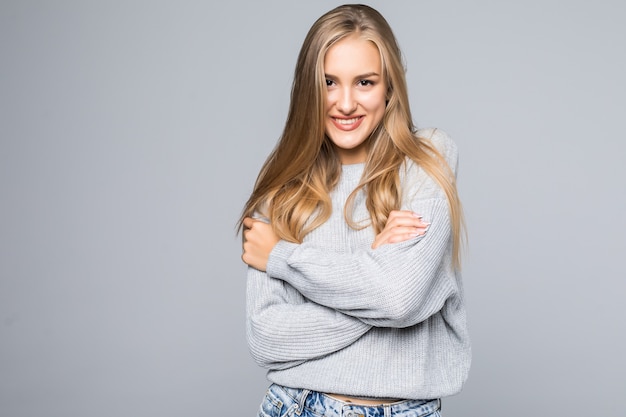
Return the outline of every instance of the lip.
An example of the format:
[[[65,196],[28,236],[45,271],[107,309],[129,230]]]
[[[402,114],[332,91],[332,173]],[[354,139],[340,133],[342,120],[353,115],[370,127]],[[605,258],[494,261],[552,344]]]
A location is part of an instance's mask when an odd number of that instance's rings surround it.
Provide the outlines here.
[[[332,122],[335,127],[340,130],[345,131],[351,131],[357,129],[365,118],[364,116],[342,117],[338,117],[330,116]],[[357,120],[353,123],[347,124],[343,124],[339,122],[339,120],[346,121],[352,120],[355,119]]]

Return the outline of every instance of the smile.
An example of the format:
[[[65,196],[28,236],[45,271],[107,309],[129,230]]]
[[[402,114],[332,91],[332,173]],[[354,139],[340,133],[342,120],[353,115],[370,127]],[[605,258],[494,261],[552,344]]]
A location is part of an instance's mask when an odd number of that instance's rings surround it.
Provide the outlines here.
[[[359,117],[347,118],[340,118],[330,117],[336,127],[342,130],[352,130],[358,128],[365,116],[357,116]]]

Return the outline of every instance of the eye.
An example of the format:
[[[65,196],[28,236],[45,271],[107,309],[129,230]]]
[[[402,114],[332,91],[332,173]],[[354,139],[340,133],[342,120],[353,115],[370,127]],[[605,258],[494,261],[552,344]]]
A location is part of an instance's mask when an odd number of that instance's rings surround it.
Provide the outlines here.
[[[333,85],[334,83],[335,82],[329,79],[326,79],[326,86],[329,87]]]
[[[370,86],[374,85],[374,82],[370,80],[364,79],[363,80],[359,80],[357,84],[360,86]]]

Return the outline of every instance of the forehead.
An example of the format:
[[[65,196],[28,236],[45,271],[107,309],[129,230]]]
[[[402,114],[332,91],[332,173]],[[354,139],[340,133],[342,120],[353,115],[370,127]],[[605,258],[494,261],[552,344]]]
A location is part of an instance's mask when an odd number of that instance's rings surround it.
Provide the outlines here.
[[[325,72],[335,73],[336,72],[346,73],[355,72],[359,73],[368,72],[375,72],[380,74],[381,68],[381,62],[380,53],[375,43],[361,36],[354,34],[340,40],[331,46],[326,53],[324,59],[324,68]]]

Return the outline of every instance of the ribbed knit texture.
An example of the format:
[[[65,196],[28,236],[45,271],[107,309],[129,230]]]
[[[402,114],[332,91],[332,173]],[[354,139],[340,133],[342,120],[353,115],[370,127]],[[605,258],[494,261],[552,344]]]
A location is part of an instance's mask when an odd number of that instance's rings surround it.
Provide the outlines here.
[[[346,224],[343,214],[344,202],[358,184],[365,164],[344,165],[339,183],[332,193],[333,212],[329,220],[306,236],[302,245],[280,241],[271,252],[266,274],[249,267],[247,295],[248,320],[247,333],[250,350],[257,363],[267,368],[269,381],[290,387],[355,396],[418,399],[438,398],[459,392],[467,376],[471,355],[460,274],[452,268],[452,246],[449,211],[445,195],[426,173],[409,160],[401,172],[403,196],[402,208],[421,214],[431,225],[426,234],[404,242],[384,245],[374,250],[370,248],[375,235],[371,227],[356,231]],[[421,137],[429,137],[454,170],[457,163],[457,147],[441,130],[426,129],[418,132]],[[363,195],[358,196],[353,219],[367,221],[368,217]]]

